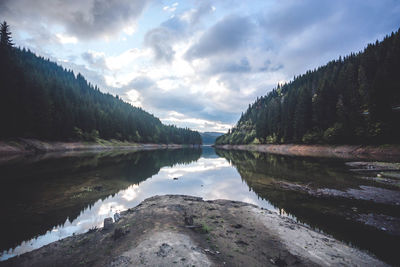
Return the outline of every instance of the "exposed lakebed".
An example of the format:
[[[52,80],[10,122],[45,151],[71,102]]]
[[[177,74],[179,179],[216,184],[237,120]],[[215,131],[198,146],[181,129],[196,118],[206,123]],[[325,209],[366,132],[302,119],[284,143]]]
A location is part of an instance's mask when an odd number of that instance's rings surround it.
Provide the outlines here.
[[[397,252],[400,242],[399,228],[400,206],[398,202],[400,194],[398,186],[366,178],[370,174],[362,174],[351,171],[345,160],[338,159],[294,157],[242,151],[215,151],[208,146],[201,149],[186,149],[126,152],[76,153],[45,155],[38,157],[31,157],[0,163],[0,194],[3,217],[0,229],[1,260],[38,248],[51,242],[74,234],[85,232],[94,227],[102,227],[103,220],[117,212],[134,207],[146,198],[156,195],[173,194],[181,194],[197,196],[207,199],[226,199],[248,202],[293,218],[298,221],[362,249],[368,250],[379,258],[391,264],[399,264]],[[390,194],[393,194],[386,200],[379,199]]]

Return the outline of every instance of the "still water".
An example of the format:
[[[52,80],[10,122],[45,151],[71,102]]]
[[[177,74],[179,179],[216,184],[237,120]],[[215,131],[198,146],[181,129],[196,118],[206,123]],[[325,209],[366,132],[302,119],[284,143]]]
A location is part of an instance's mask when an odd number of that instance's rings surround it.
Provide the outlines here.
[[[357,247],[367,250],[389,263],[398,264],[397,249],[400,245],[399,237],[360,222],[360,214],[382,214],[391,218],[400,218],[400,209],[394,206],[354,200],[313,197],[304,193],[277,186],[282,181],[316,187],[337,189],[356,188],[360,185],[379,186],[372,181],[365,180],[350,172],[342,160],[334,159],[304,158],[291,157],[249,152],[229,151],[215,151],[209,146],[201,149],[185,149],[130,152],[74,153],[41,155],[37,157],[19,158],[0,163],[0,207],[3,215],[0,224],[0,259],[4,260],[74,234],[83,233],[94,227],[101,227],[104,219],[111,216],[115,213],[135,206],[148,197],[166,194],[182,194],[199,196],[205,199],[227,199],[248,202],[278,212],[284,216],[288,216],[319,231],[324,232]]]

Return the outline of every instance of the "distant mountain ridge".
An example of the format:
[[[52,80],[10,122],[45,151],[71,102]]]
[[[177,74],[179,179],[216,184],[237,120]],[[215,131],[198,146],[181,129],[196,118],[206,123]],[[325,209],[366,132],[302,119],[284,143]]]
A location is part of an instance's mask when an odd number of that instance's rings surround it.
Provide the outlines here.
[[[202,132],[204,133],[200,133],[201,137],[202,137],[202,141],[203,145],[210,145],[214,144],[216,139],[220,136],[224,134],[223,133],[217,132]]]
[[[117,96],[100,92],[99,88],[87,82],[81,74],[76,75],[71,71],[63,68],[50,60],[37,56],[28,50],[12,47],[12,43],[5,38],[1,38],[0,51],[0,122],[1,126],[0,139],[22,137],[49,140],[82,140],[93,141],[98,138],[123,140],[144,143],[201,144],[201,137],[198,132],[190,130],[162,124],[160,120],[151,114],[122,100]],[[5,36],[10,33],[1,33]]]
[[[259,98],[244,112],[235,126],[227,133],[216,140],[216,144],[266,144],[270,143],[347,144],[400,144],[400,33],[398,31],[385,37],[383,41],[370,44],[361,52],[344,57],[330,62],[324,66],[297,77],[287,84],[279,85],[265,96]]]

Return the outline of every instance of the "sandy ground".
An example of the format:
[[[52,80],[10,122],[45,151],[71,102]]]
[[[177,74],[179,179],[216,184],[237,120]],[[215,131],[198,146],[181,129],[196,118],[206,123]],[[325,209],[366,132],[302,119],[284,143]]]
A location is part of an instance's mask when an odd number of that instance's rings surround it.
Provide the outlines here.
[[[359,266],[386,266],[373,256],[297,223],[291,219],[247,203],[225,200],[205,201],[197,197],[173,195],[157,196],[147,199],[136,207],[121,213],[122,218],[117,222],[108,225],[101,229],[94,229],[85,234],[73,236],[50,244],[39,249],[8,260],[4,262],[0,262],[0,266],[165,266]]]

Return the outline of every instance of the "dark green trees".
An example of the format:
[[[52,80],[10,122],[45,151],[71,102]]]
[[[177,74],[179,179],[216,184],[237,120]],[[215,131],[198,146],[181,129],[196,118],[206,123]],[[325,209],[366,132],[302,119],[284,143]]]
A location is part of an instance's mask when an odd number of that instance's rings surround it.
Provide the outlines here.
[[[4,22],[0,24],[0,48],[2,49],[7,48],[11,48],[13,45],[11,36],[11,32],[9,30],[9,25],[8,25],[5,20]]]
[[[163,125],[159,119],[141,109],[133,106],[110,94],[104,94],[96,87],[87,82],[81,74],[75,75],[72,71],[64,69],[55,63],[40,57],[25,49],[12,48],[11,37],[7,24],[3,22],[2,27],[1,43],[11,49],[0,49],[0,139],[24,137],[53,140],[96,140],[97,138],[125,140],[134,142],[153,143],[201,144],[200,133],[186,129]]]
[[[247,109],[231,132],[217,139],[217,144],[270,143],[320,143],[343,144],[367,144],[400,143],[400,34],[398,30],[397,32],[385,37],[383,41],[368,45],[363,52],[333,61],[324,66],[297,77],[288,84],[280,85],[265,96],[260,98]]]

